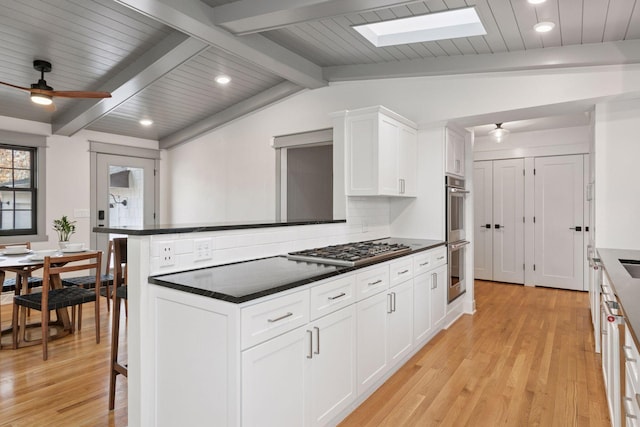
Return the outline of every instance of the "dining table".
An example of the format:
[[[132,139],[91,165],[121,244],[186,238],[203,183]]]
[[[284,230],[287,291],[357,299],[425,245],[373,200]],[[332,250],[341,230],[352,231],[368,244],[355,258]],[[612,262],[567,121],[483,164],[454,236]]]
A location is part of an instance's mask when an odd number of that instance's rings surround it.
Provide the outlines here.
[[[0,251],[0,284],[4,282],[4,279],[7,272],[11,272],[16,274],[15,295],[28,292],[28,277],[36,270],[43,268],[44,262],[44,258],[36,258],[31,250],[27,250],[23,253],[19,254],[8,254]],[[54,335],[49,339],[57,339],[72,333],[72,326],[67,308],[56,309],[56,319],[49,324],[53,327]],[[0,350],[9,348],[13,348],[13,343],[3,343],[2,336],[9,336],[9,341],[12,341],[11,337],[12,327],[0,331]],[[62,281],[59,275],[51,275],[50,280],[52,290],[62,288]],[[20,342],[19,347],[23,347],[33,345],[40,344],[41,340],[34,340],[26,341],[24,340]],[[40,327],[40,323],[29,325],[29,327]],[[59,251],[57,255],[63,255]]]

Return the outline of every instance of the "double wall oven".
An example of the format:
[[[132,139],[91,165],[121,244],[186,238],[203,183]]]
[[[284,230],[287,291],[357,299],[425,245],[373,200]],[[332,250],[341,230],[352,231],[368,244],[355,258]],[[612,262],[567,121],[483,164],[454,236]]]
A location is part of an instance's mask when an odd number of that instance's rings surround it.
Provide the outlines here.
[[[465,189],[465,184],[464,179],[450,176],[445,176],[446,192],[446,225],[448,253],[448,302],[450,303],[466,292],[465,267],[465,258],[466,248],[469,243],[466,239],[465,228],[465,201],[466,195],[470,192]]]

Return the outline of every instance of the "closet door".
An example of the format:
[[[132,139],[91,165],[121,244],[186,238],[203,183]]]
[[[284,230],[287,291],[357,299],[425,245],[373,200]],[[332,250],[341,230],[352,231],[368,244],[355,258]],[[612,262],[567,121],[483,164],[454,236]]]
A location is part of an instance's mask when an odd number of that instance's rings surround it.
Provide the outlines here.
[[[476,161],[474,164],[473,188],[474,206],[474,278],[484,280],[493,280],[493,166],[493,161]]]
[[[583,252],[584,248],[583,161],[583,155],[544,157],[535,159],[535,250],[535,261],[534,282],[538,285],[575,290],[584,290],[583,280],[584,264]]]
[[[514,159],[510,160],[497,160],[493,162],[493,280],[497,281],[524,284],[524,278],[524,159]]]

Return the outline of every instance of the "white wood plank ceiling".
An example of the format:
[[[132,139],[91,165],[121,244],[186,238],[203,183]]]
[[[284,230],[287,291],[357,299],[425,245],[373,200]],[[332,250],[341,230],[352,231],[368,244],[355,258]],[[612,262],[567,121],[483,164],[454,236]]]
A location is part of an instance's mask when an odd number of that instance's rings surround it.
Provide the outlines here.
[[[556,66],[589,65],[640,62],[640,0],[550,0],[535,6],[524,0],[438,0],[416,1],[388,0],[63,0],[0,0],[0,81],[28,87],[40,77],[32,66],[33,59],[44,59],[53,63],[53,71],[44,77],[56,90],[107,90],[114,96],[107,100],[54,99],[58,110],[51,112],[30,102],[27,93],[0,85],[0,115],[51,123],[54,133],[68,135],[86,129],[160,140],[162,148],[185,142],[224,123],[305,88],[312,89],[340,80],[494,71],[545,67],[547,56],[568,53]],[[379,48],[372,46],[350,26],[470,6],[475,6],[488,34],[481,36]],[[533,24],[548,20],[555,22],[557,28],[546,34],[535,33]],[[228,74],[233,80],[228,86],[219,86],[212,81],[217,74]],[[155,124],[145,129],[137,122],[142,118],[151,118]]]

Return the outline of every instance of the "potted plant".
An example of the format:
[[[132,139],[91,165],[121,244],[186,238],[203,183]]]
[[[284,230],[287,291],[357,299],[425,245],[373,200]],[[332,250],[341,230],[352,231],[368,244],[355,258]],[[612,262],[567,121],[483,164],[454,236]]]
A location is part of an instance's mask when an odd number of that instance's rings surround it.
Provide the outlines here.
[[[58,219],[53,220],[53,229],[57,232],[60,249],[64,249],[72,234],[75,233],[75,225],[76,221],[69,221],[66,215],[65,215]]]

